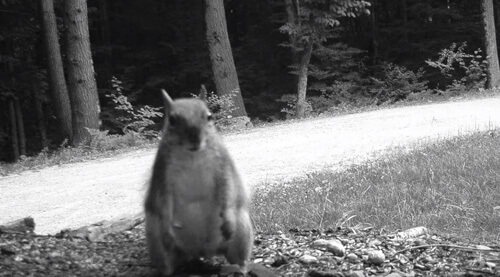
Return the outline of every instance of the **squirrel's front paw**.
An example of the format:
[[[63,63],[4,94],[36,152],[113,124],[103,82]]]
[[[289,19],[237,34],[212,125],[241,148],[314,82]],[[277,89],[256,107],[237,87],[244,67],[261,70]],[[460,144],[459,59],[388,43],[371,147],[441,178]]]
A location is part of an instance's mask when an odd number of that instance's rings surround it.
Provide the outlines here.
[[[230,222],[230,221],[225,220],[221,226],[221,231],[223,236],[225,240],[227,240],[231,239],[231,238],[235,232],[235,224]]]

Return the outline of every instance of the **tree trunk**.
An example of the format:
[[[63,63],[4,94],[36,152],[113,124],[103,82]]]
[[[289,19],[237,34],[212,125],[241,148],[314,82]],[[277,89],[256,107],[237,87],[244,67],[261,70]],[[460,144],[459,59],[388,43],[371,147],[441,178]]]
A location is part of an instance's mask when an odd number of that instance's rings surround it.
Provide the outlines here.
[[[73,136],[72,145],[77,145],[88,139],[90,134],[85,128],[98,129],[100,124],[99,117],[100,108],[91,53],[89,36],[87,6],[86,0],[65,0],[64,5],[65,13],[64,20],[67,31],[66,35],[67,43],[67,66],[68,80],[72,112]]]
[[[15,110],[14,99],[9,99],[9,114],[11,130],[11,144],[13,159],[14,162],[18,162],[20,154],[19,153],[18,134],[16,120],[16,114]]]
[[[298,25],[300,25],[299,16],[298,11],[299,13],[299,10],[298,1],[292,0],[285,0],[286,11],[287,17],[287,22],[291,25],[295,25],[298,29]],[[299,64],[299,56],[297,50],[298,47],[296,35],[290,34],[289,37],[290,42],[291,46],[292,62],[294,66],[298,66]]]
[[[205,0],[206,5],[205,18],[207,26],[206,33],[207,40],[217,93],[222,96],[225,95],[233,95],[233,99],[236,109],[231,113],[234,117],[247,115],[240,89],[238,78],[233,58],[230,42],[228,37],[226,20],[223,0]]]
[[[408,17],[407,4],[407,0],[403,0],[401,1],[402,5],[403,24],[403,40],[404,42],[408,42]]]
[[[40,134],[40,139],[41,149],[43,149],[48,148],[48,144],[47,133],[44,118],[43,108],[41,99],[37,89],[33,87],[33,96],[37,118],[37,122],[38,130]]]
[[[378,5],[378,0],[373,0],[372,7],[371,21],[372,29],[372,35],[371,39],[372,53],[371,52],[372,60],[372,65],[376,65],[378,62],[378,38],[377,40],[378,34],[377,36],[378,28],[378,22],[377,18],[379,10]]]
[[[101,40],[103,45],[108,46],[111,44],[111,30],[108,11],[108,0],[100,0],[99,3],[100,16],[100,20]]]
[[[24,123],[21,107],[20,102],[18,98],[14,98],[15,112],[17,127],[18,138],[20,155],[26,156],[26,138],[25,134]]]
[[[500,71],[497,48],[495,29],[494,15],[493,6],[493,0],[482,0],[483,15],[483,19],[485,28],[485,41],[486,55],[488,71],[488,75],[487,88],[492,88],[500,86]]]
[[[312,42],[309,42],[303,52],[303,55],[301,59],[299,67],[298,84],[297,98],[296,109],[296,118],[302,118],[305,116],[306,106],[306,94],[307,90],[308,72],[308,68],[312,52],[313,46]]]
[[[44,41],[47,58],[47,72],[50,91],[50,95],[54,113],[57,119],[58,129],[58,140],[72,139],[72,124],[71,107],[63,69],[63,66],[58,39],[57,32],[56,18],[54,13],[53,0],[40,0],[40,7]]]

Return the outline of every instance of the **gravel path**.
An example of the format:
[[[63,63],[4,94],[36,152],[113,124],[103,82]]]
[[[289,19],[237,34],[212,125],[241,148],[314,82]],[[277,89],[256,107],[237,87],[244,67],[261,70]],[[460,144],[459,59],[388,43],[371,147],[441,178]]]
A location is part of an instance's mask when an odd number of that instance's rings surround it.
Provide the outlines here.
[[[303,176],[305,173],[326,168],[339,169],[354,163],[359,163],[378,155],[395,146],[411,146],[418,142],[457,135],[500,126],[500,97],[477,100],[397,108],[329,118],[324,118],[288,123],[272,127],[256,128],[241,134],[226,135],[225,141],[247,184],[255,186],[263,182],[281,182],[290,178]],[[38,171],[19,174],[0,178],[0,224],[31,215],[37,224],[36,232],[40,234],[55,233],[65,228],[75,228],[100,221],[133,215],[142,211],[142,201],[155,152],[142,150],[129,153],[110,158],[46,168]]]

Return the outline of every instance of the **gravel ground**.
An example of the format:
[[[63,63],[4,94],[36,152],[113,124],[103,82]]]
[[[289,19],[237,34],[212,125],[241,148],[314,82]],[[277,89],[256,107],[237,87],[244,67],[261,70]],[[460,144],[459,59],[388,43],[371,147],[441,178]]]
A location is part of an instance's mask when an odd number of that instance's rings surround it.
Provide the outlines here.
[[[441,234],[437,234],[423,228],[416,232],[411,230],[401,233],[391,234],[366,228],[362,229],[353,228],[321,231],[313,230],[292,230],[288,233],[276,234],[257,234],[253,254],[253,263],[250,276],[259,277],[283,276],[340,277],[386,276],[393,277],[416,276],[453,276],[457,277],[476,276],[500,276],[500,245],[496,243],[485,245],[476,245]],[[26,234],[0,234],[0,276],[147,276],[151,273],[146,251],[144,225],[142,224],[130,230],[110,235],[100,241],[90,242],[65,236],[37,236]],[[222,260],[211,261],[211,266],[190,265],[187,270],[177,272],[185,276],[226,276],[223,269],[218,266]]]

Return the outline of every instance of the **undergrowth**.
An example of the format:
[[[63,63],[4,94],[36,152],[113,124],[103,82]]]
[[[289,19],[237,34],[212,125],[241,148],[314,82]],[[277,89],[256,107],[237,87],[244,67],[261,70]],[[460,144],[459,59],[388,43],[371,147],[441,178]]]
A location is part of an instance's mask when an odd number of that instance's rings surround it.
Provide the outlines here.
[[[71,147],[65,142],[56,149],[52,150],[44,149],[38,155],[29,157],[24,156],[16,163],[0,163],[0,176],[4,176],[28,170],[35,170],[50,166],[79,162],[99,158],[111,156],[124,152],[128,152],[132,150],[150,148],[157,146],[157,140],[153,139],[149,139],[134,132],[128,132],[123,135],[111,135],[106,131],[102,131],[89,129],[91,136],[89,140],[82,144],[76,147]]]
[[[345,171],[339,172],[327,171],[312,173],[301,179],[277,186],[267,186],[263,183],[255,193],[252,211],[256,228],[262,231],[269,232],[294,228],[330,228],[369,224],[376,228],[397,229],[404,229],[422,225],[435,230],[453,234],[475,240],[498,240],[500,236],[500,167],[500,130],[494,130],[432,143],[409,153],[399,149],[390,157],[351,167]]]

